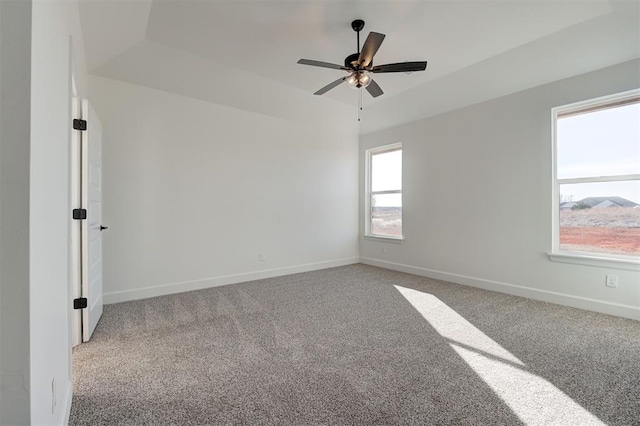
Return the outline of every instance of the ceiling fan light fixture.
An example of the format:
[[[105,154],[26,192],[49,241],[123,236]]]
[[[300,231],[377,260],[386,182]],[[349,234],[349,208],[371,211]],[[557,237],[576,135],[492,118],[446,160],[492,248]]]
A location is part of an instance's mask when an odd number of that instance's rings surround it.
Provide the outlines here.
[[[372,79],[368,71],[359,71],[352,74],[346,79],[346,83],[351,87],[356,89],[359,88],[365,88],[371,84]]]

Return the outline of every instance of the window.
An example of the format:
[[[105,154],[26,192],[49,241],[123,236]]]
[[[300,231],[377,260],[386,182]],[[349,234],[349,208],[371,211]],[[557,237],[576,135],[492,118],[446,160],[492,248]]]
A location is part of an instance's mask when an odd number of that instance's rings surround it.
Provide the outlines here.
[[[402,239],[402,144],[395,144],[368,150],[366,152],[367,175],[366,186],[366,228],[365,232],[367,236],[397,239]]]
[[[629,92],[552,109],[554,128],[554,197],[553,202],[554,242],[553,253],[635,263],[640,262],[640,89]]]

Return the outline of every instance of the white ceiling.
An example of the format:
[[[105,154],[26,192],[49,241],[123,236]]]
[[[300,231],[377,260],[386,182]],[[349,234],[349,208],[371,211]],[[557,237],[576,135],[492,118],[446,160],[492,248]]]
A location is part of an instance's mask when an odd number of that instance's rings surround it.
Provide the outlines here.
[[[281,118],[326,123],[345,118],[356,121],[357,92],[343,84],[320,98],[312,95],[316,90],[341,76],[342,71],[298,65],[295,61],[304,58],[342,64],[346,56],[356,51],[356,36],[350,27],[352,19],[361,18],[367,22],[360,42],[371,30],[388,35],[375,58],[375,64],[406,61],[429,60],[427,71],[417,73],[379,74],[374,77],[386,94],[374,100],[364,93],[363,134],[640,57],[640,1],[577,0],[569,1],[481,0],[459,1],[306,1],[105,0],[81,0],[80,7],[88,66],[92,73]]]

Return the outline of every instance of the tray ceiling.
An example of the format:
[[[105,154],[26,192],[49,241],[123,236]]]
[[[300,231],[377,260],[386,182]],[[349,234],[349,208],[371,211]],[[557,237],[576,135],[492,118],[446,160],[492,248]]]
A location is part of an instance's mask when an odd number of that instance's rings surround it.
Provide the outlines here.
[[[312,92],[341,76],[341,71],[302,66],[295,63],[302,58],[339,63],[356,50],[356,37],[350,26],[351,19],[362,18],[367,22],[362,34],[374,31],[388,35],[376,57],[376,63],[429,60],[428,70],[422,73],[377,75],[376,79],[386,94],[374,100],[364,94],[365,109],[361,132],[377,130],[636,58],[640,57],[638,1],[588,1],[295,1],[86,0],[79,2],[87,61],[91,73],[282,118],[306,120],[324,114],[356,115],[357,92],[344,85],[321,97],[313,97]]]

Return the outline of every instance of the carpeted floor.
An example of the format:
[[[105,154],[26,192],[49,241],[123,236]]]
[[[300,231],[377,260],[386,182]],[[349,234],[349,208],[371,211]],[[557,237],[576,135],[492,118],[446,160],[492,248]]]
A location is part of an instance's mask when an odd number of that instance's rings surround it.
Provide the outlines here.
[[[107,306],[91,341],[78,347],[74,355],[74,393],[70,424],[179,424],[492,424],[601,424],[640,425],[640,322],[500,294],[363,265],[355,265]]]

